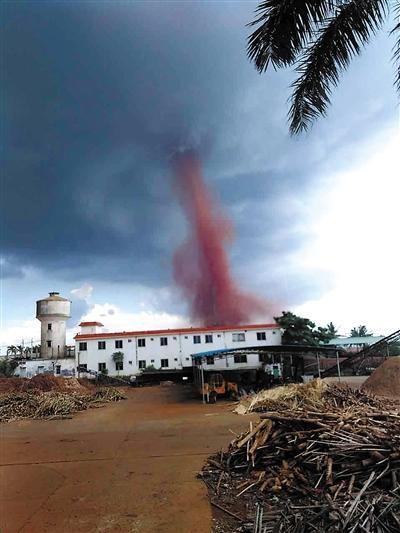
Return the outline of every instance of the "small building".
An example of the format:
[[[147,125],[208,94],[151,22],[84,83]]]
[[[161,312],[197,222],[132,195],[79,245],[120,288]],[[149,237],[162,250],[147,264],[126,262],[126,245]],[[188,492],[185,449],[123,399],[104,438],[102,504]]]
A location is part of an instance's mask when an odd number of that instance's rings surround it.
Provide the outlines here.
[[[277,324],[261,324],[188,328],[122,332],[101,332],[102,324],[98,322],[81,322],[81,331],[75,337],[76,364],[82,372],[105,372],[111,375],[135,375],[147,369],[160,370],[184,370],[192,367],[192,354],[212,350],[275,345],[281,345],[281,330]],[[122,352],[123,357],[122,361],[115,362],[113,356],[114,352]],[[232,360],[232,367],[243,367],[243,362]]]

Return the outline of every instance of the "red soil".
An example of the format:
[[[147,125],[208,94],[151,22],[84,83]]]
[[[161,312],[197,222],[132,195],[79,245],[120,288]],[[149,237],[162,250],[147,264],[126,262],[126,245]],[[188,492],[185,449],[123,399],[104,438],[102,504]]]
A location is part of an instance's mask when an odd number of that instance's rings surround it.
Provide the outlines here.
[[[389,358],[382,363],[365,382],[362,386],[362,389],[378,396],[383,396],[394,399],[400,400],[400,356],[395,356]]]
[[[78,392],[82,394],[89,392],[87,387],[82,384],[75,378],[68,378],[56,377],[52,375],[42,374],[29,379],[23,378],[0,378],[0,393],[5,393],[13,391],[17,392],[24,391],[36,390],[45,392],[55,390],[53,391],[68,392]]]

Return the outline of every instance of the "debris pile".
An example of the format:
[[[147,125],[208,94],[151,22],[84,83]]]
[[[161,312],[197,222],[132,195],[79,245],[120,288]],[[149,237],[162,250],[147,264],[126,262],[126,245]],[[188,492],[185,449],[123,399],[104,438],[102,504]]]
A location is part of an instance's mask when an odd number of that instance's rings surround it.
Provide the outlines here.
[[[394,533],[400,531],[400,414],[392,402],[376,398],[364,392],[333,386],[325,390],[317,409],[314,400],[293,406],[282,398],[279,410],[261,413],[259,422],[250,425],[249,431],[233,440],[227,452],[209,458],[200,475],[208,486],[212,503],[234,518],[236,525],[224,530],[260,533],[352,532],[379,532]]]
[[[255,394],[241,400],[234,411],[239,414],[246,414],[252,412],[271,410],[278,408],[284,403],[286,408],[294,408],[299,407],[305,404],[309,405],[312,403],[316,406],[323,402],[322,396],[327,384],[320,379],[316,379],[306,384],[292,384],[263,390]]]
[[[79,392],[83,394],[88,392],[88,387],[80,383],[77,378],[71,377],[68,378],[58,377],[48,374],[39,374],[29,379],[16,377],[4,378],[0,378],[0,393],[12,391],[24,392],[33,390],[45,392],[50,391]]]
[[[394,399],[400,400],[400,356],[393,356],[384,361],[369,377],[362,386],[362,389],[374,394]]]
[[[106,403],[124,399],[127,398],[116,389],[107,387],[108,388],[99,389],[93,394],[82,394],[52,390],[48,391],[32,390],[16,392],[10,392],[0,395],[0,422],[4,422],[9,421],[28,418],[33,419],[47,419],[64,418],[68,417],[74,413],[80,411]]]

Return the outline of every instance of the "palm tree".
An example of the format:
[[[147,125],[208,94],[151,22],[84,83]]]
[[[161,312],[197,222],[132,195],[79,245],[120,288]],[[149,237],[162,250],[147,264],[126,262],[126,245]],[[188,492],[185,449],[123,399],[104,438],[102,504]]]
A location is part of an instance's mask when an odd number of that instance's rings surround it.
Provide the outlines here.
[[[332,339],[338,337],[338,332],[336,328],[332,322],[330,322],[327,326],[326,328],[328,333],[331,337]]]
[[[350,337],[364,337],[373,335],[373,333],[368,331],[368,328],[364,325],[360,325],[360,326],[352,328],[351,332],[350,333]]]
[[[270,64],[276,69],[295,65],[295,70],[299,75],[292,85],[293,91],[288,115],[291,134],[297,134],[307,129],[319,115],[325,116],[329,105],[332,88],[338,85],[340,74],[346,69],[353,58],[361,53],[362,48],[381,27],[392,11],[397,18],[397,23],[390,33],[400,35],[400,0],[264,0],[256,10],[256,19],[248,26],[259,26],[248,38],[248,55],[260,73],[265,72]],[[397,36],[393,57],[397,63],[395,85],[400,93],[400,37]]]
[[[18,350],[17,351],[17,347],[15,345],[11,345],[7,347],[7,356],[10,355],[16,355]]]

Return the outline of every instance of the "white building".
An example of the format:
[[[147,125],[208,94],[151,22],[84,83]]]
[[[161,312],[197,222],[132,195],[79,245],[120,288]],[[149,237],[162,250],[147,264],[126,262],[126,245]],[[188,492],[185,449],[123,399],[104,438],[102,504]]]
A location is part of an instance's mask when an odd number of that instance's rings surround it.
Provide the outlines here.
[[[70,377],[75,376],[75,371],[76,364],[74,356],[67,358],[60,358],[42,359],[40,358],[20,361],[20,362],[14,373],[15,376],[26,378],[30,378],[36,375],[43,374],[51,374],[62,377]]]
[[[106,371],[110,375],[135,375],[146,368],[153,367],[157,370],[181,370],[192,366],[192,354],[223,349],[246,348],[276,345],[281,345],[281,332],[279,326],[275,324],[265,324],[200,328],[190,328],[144,331],[118,332],[113,333],[101,332],[102,324],[98,322],[82,322],[80,326],[82,331],[75,336],[76,364],[83,370],[99,372]],[[228,365],[231,369],[245,367],[246,363],[238,358],[230,358],[228,362],[209,357],[206,367],[211,368],[213,364],[219,369]],[[123,352],[123,363],[115,363],[112,356],[116,352]],[[258,366],[258,355],[252,354],[253,358],[257,359]]]

